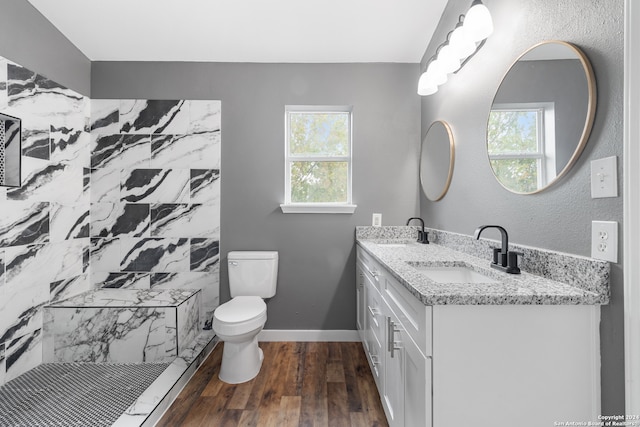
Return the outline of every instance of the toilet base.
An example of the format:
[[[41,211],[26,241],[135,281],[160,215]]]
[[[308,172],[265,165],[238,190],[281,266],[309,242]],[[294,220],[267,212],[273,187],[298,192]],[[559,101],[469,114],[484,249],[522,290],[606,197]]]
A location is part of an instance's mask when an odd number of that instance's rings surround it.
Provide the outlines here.
[[[237,384],[249,381],[256,377],[260,371],[264,355],[262,350],[258,345],[257,334],[252,340],[241,342],[235,342],[225,341],[224,345],[220,372],[218,376],[221,381],[231,384]]]

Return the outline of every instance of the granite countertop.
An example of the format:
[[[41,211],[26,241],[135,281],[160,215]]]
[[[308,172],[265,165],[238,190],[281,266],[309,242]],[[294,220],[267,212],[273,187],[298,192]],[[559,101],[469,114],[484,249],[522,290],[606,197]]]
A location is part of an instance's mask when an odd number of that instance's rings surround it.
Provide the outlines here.
[[[524,272],[518,275],[505,273],[490,267],[490,259],[483,259],[436,244],[423,245],[412,240],[400,239],[367,239],[357,238],[358,245],[390,271],[391,275],[396,279],[425,305],[507,305],[512,304],[535,305],[590,305],[607,304],[608,296],[540,276]],[[432,280],[412,266],[422,266],[434,267],[466,267],[497,281],[493,283],[439,283]],[[394,246],[385,246],[385,244],[406,244]]]

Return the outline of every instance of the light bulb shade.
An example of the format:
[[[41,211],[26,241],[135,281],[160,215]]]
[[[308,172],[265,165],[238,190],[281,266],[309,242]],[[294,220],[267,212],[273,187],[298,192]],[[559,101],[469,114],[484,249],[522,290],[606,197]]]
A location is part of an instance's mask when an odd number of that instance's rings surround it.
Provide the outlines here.
[[[438,89],[438,85],[430,81],[429,80],[426,70],[421,76],[418,83],[418,88],[417,93],[421,96],[425,96],[430,95],[436,93]]]
[[[476,51],[476,44],[468,37],[464,26],[459,26],[452,33],[450,38],[449,45],[454,54],[461,60],[465,59]]]
[[[434,84],[437,86],[444,84],[447,80],[447,76],[442,67],[439,61],[436,59],[430,63],[425,73],[427,74],[426,78],[427,78],[429,82]]]
[[[479,2],[471,7],[465,16],[463,23],[465,30],[472,41],[479,42],[487,38],[493,31],[493,25],[491,15],[487,7],[480,2]]]
[[[441,68],[446,74],[452,73],[456,71],[460,68],[461,64],[460,60],[449,45],[445,45],[440,51],[437,57],[438,61],[440,62]]]

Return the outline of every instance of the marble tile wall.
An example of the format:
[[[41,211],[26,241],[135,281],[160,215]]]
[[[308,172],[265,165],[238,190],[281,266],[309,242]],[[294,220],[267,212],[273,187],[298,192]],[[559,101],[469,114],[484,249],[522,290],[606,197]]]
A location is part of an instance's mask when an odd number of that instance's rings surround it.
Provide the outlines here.
[[[89,227],[90,203],[88,181],[91,167],[89,123],[89,99],[9,60],[0,57],[0,113],[22,118],[22,185],[16,188],[0,187],[0,384],[5,382],[40,364],[42,360],[43,305],[86,291],[91,288],[88,268],[90,244]]]
[[[92,100],[0,56],[0,113],[22,118],[22,185],[16,188],[0,187],[0,385],[42,363],[43,341],[43,306],[97,288],[172,289],[201,289],[202,310],[181,312],[192,323],[193,313],[199,311],[199,328],[211,328],[212,313],[219,301],[220,149],[220,101],[178,100]]]
[[[170,289],[201,289],[202,293],[201,327],[208,330],[211,326],[213,312],[219,300],[220,157],[221,133],[221,101],[188,100],[91,100],[91,179],[90,238],[91,282],[97,288]]]

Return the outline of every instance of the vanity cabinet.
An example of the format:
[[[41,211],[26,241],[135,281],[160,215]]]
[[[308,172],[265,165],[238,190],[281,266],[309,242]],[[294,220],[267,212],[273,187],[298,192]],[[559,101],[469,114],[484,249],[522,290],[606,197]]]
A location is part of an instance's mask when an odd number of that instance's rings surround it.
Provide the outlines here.
[[[535,427],[568,421],[597,421],[600,413],[600,380],[599,305],[425,305],[393,277],[378,261],[358,246],[357,262],[358,286],[362,283],[366,301],[364,321],[358,324],[367,356],[390,426],[453,427],[463,425],[502,427]]]
[[[357,272],[358,286],[363,283],[364,291],[357,291],[366,293],[366,312],[364,324],[359,332],[363,340],[363,344],[381,399],[390,427],[411,426],[419,426],[430,427],[432,418],[431,411],[431,358],[424,354],[427,348],[426,341],[430,341],[430,307],[426,307],[414,298],[398,283],[374,260],[365,253],[358,250]],[[421,349],[416,343],[416,339],[423,344]]]

